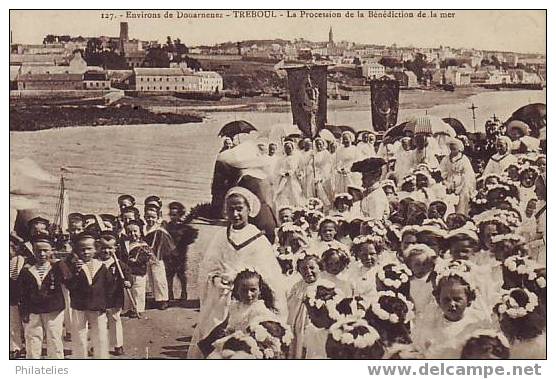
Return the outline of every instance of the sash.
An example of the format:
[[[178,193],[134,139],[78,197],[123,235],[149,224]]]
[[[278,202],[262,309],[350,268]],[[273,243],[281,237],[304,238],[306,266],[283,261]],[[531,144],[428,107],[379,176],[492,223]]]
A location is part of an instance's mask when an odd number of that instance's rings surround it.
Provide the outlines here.
[[[248,239],[240,244],[238,244],[234,243],[230,237],[231,226],[227,226],[227,239],[230,244],[237,251],[238,251],[245,247],[256,240],[264,235],[265,234],[261,231]]]

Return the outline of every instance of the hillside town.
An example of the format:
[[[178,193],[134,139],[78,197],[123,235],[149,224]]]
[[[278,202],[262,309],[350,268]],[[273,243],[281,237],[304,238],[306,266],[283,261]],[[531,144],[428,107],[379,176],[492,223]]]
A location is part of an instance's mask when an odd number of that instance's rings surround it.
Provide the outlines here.
[[[387,77],[399,81],[402,89],[421,88],[425,89],[443,87],[453,90],[458,87],[474,86],[497,89],[506,87],[540,89],[546,84],[546,59],[544,55],[456,48],[445,46],[426,48],[354,44],[347,41],[335,41],[332,26],[326,42],[312,42],[301,38],[290,41],[279,39],[230,42],[207,46],[188,46],[179,39],[168,36],[166,42],[144,41],[130,37],[128,23],[121,21],[119,37],[100,36],[90,37],[62,35],[46,35],[41,44],[20,44],[10,41],[10,87],[13,99],[40,95],[42,91],[65,91],[67,96],[74,95],[84,96],[83,90],[103,96],[110,92],[121,96],[180,95],[186,98],[209,100],[218,100],[224,96],[234,97],[249,96],[247,88],[255,94],[278,95],[285,92],[285,82],[280,72],[282,67],[295,63],[324,63],[330,65],[328,80],[334,84],[329,89],[351,91],[366,88],[369,80]]]

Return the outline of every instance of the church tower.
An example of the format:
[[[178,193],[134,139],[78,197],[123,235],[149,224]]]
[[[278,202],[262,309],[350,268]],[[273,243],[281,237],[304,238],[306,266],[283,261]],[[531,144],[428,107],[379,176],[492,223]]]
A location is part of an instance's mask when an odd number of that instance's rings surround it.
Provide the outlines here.
[[[328,39],[329,44],[333,45],[334,44],[333,37],[333,31],[331,26],[330,25],[329,34],[329,41]]]

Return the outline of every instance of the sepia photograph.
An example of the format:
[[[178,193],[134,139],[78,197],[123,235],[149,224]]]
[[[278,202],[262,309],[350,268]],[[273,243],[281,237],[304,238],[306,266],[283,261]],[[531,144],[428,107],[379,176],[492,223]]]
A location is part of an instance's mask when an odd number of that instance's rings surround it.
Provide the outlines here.
[[[547,360],[546,214],[547,194],[547,10],[356,10],[253,9],[249,10],[126,10],[9,10],[9,360],[107,359],[448,360]],[[369,368],[369,375],[386,375],[377,364]]]

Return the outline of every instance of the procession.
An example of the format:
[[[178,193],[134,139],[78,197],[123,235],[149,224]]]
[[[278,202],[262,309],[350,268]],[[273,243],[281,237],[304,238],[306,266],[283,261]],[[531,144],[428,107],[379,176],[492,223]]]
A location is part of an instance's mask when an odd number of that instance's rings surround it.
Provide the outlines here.
[[[174,276],[180,281],[182,301],[187,299],[186,267],[188,247],[196,241],[198,232],[189,222],[200,216],[223,223],[202,253],[198,274],[200,313],[186,357],[193,359],[435,359],[543,358],[546,353],[545,335],[546,325],[546,142],[541,136],[546,125],[546,108],[536,104],[516,113],[528,116],[487,124],[485,146],[471,148],[467,136],[433,115],[413,118],[382,132],[333,126],[315,127],[315,117],[308,117],[309,134],[296,125],[271,127],[269,136],[260,137],[255,126],[243,120],[227,123],[220,131],[222,146],[215,159],[210,212],[192,214],[177,200],[164,205],[156,194],[141,201],[126,193],[114,200],[114,214],[59,214],[54,221],[29,212],[10,234],[10,355],[14,358],[40,359],[44,344],[47,358],[106,358],[126,354],[122,317],[143,318],[147,304],[164,311],[173,299]],[[317,136],[310,138],[311,125]]]
[[[54,370],[80,368],[71,360],[143,360],[166,359],[207,360],[547,360],[547,155],[546,10],[358,10],[167,10],[129,11],[121,10],[12,10],[10,14],[9,360],[36,373],[45,360],[67,360]],[[368,370],[388,366],[392,363],[369,362]],[[104,361],[90,372],[100,376]],[[150,376],[151,364],[139,373]]]

